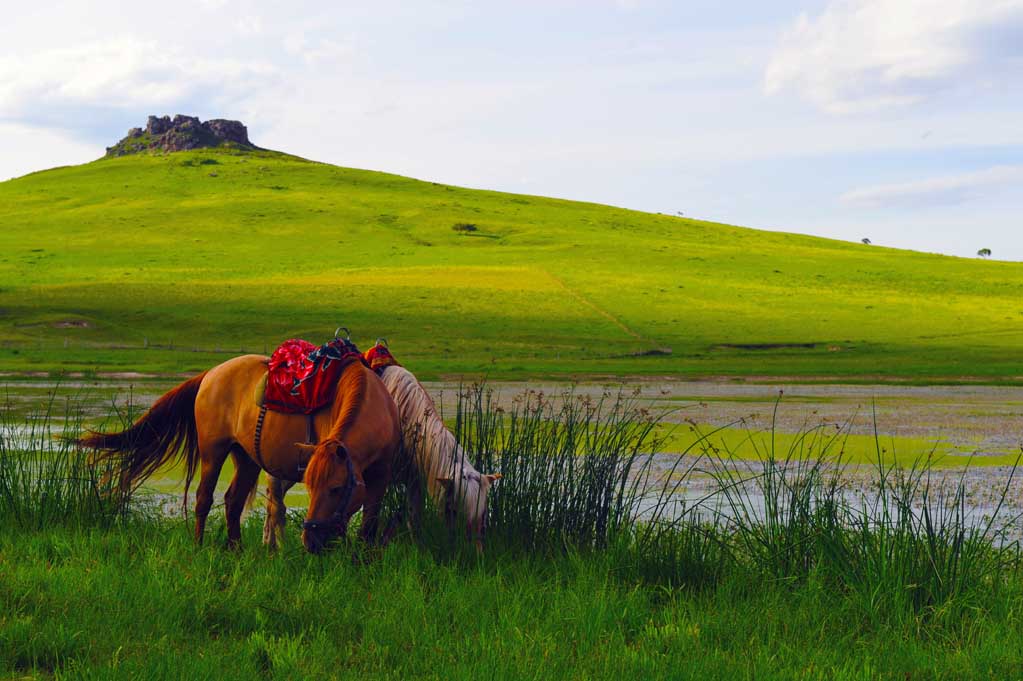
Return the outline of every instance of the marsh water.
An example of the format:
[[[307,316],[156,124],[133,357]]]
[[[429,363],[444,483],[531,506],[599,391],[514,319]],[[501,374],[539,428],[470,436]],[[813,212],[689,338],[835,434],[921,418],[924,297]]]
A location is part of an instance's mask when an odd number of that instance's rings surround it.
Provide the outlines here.
[[[751,431],[774,429],[778,433],[799,433],[809,428],[832,425],[851,435],[898,439],[902,446],[918,447],[922,456],[940,445],[944,453],[970,456],[969,465],[948,465],[931,471],[934,489],[962,484],[969,523],[1004,528],[1010,539],[1023,537],[1023,485],[1012,465],[984,465],[1012,460],[1023,440],[1023,387],[957,386],[843,385],[796,383],[748,383],[732,381],[680,381],[661,378],[620,383],[493,383],[495,404],[509,409],[526,390],[560,399],[565,391],[595,400],[622,390],[637,403],[657,412],[666,424],[700,423],[708,427],[739,423]],[[7,424],[0,433],[7,448],[15,450],[47,428],[56,433],[79,421],[92,426],[130,418],[182,379],[135,377],[128,380],[66,380],[56,386],[50,380],[12,381],[6,387]],[[648,459],[637,511],[642,518],[658,503],[664,504],[665,514],[697,513],[708,519],[724,519],[736,509],[720,490],[721,468],[730,468],[729,480],[742,480],[743,505],[751,513],[762,515],[766,501],[756,482],[764,470],[754,455],[741,460],[710,456],[708,450],[673,451],[670,446]],[[877,503],[876,466],[854,462],[843,467],[843,499],[853,509]],[[454,415],[461,383],[450,381],[425,383],[444,415]],[[178,477],[172,471],[152,481],[149,489],[162,497],[178,487]],[[305,496],[300,485],[288,497],[289,506],[304,506]],[[931,497],[930,501],[916,500],[916,508],[945,502]],[[176,495],[165,505],[178,510],[180,501]],[[221,488],[226,487],[230,472],[221,475]]]
[[[920,484],[915,492],[905,496],[892,477],[884,500],[878,489],[878,469],[870,465],[847,465],[840,468],[824,468],[819,472],[825,483],[834,476],[838,490],[834,496],[853,517],[866,513],[876,518],[880,504],[887,502],[893,514],[897,513],[896,506],[904,500],[917,522],[922,522],[925,506],[934,521],[961,513],[966,526],[988,531],[991,539],[999,543],[1023,540],[1023,471],[1010,466],[945,468],[918,472]],[[671,454],[655,454],[648,460],[652,474],[636,504],[637,517],[647,519],[654,517],[671,520],[689,514],[708,522],[728,523],[737,513],[763,519],[769,502],[784,509],[802,471],[804,479],[808,467],[791,464],[785,482],[780,482],[779,469],[775,469],[774,479],[779,493],[765,492],[767,474],[765,464],[755,461],[726,461],[718,458],[687,461]]]

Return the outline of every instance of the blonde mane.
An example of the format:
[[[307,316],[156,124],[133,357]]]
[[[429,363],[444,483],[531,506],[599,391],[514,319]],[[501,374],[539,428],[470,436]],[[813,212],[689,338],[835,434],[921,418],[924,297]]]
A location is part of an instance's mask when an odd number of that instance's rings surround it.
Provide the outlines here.
[[[468,517],[476,517],[481,511],[480,495],[482,483],[480,474],[470,462],[464,450],[444,424],[431,397],[411,372],[400,366],[390,366],[383,372],[382,379],[396,405],[407,443],[415,442],[417,467],[424,478],[431,498],[438,505],[442,502],[445,488],[438,478],[452,478],[456,498],[461,502],[462,510]]]

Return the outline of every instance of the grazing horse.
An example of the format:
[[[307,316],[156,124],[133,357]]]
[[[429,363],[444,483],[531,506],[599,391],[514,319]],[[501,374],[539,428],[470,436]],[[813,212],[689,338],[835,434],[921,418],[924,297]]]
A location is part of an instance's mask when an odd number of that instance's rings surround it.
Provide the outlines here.
[[[399,365],[391,365],[383,369],[381,376],[384,385],[395,402],[407,445],[406,450],[415,450],[415,467],[419,475],[425,478],[428,494],[450,524],[460,516],[465,518],[467,534],[481,551],[486,528],[487,502],[490,486],[500,478],[501,474],[481,474],[473,466],[454,436],[445,426],[429,394],[412,373]],[[286,520],[284,495],[295,482],[271,477],[267,487],[268,507],[264,530],[264,542],[273,547]],[[414,507],[413,514],[418,515],[422,502],[418,479],[410,482],[410,499]]]
[[[252,497],[261,467],[275,478],[296,482],[305,479],[310,495],[310,505],[302,540],[309,552],[319,552],[333,535],[343,533],[353,512],[364,506],[361,536],[370,541],[376,534],[380,502],[391,479],[391,465],[402,444],[395,403],[375,373],[358,360],[343,368],[332,403],[314,415],[313,433],[324,436],[312,455],[298,444],[307,438],[307,421],[305,415],[266,412],[257,444],[257,426],[260,410],[253,397],[266,375],[268,358],[254,354],[233,358],[189,380],[163,395],[135,424],[120,433],[92,433],[78,441],[80,445],[101,451],[100,458],[109,458],[120,464],[122,489],[134,489],[159,468],[182,455],[186,467],[185,499],[197,468],[201,474],[196,496],[195,539],[201,544],[220,469],[230,454],[235,466],[235,475],[224,497],[229,546],[240,542],[240,517],[247,500]]]

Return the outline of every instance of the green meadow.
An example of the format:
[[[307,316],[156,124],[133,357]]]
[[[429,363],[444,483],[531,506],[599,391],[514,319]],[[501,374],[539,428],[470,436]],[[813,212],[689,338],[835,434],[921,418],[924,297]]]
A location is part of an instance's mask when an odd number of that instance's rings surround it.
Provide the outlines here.
[[[491,522],[483,555],[428,508],[417,531],[404,530],[384,549],[350,541],[323,555],[309,555],[298,541],[300,511],[289,518],[284,548],[272,553],[261,545],[261,517],[256,513],[245,522],[241,549],[227,550],[222,507],[214,508],[205,546],[195,546],[189,522],[161,507],[168,499],[145,492],[132,499],[109,488],[105,467],[96,468],[61,433],[80,433],[77,407],[34,415],[0,410],[0,677],[54,679],[311,679],[330,678],[543,679],[1004,679],[1017,677],[1023,661],[1019,641],[1023,631],[1023,564],[1019,541],[1002,541],[1000,523],[972,520],[963,506],[968,493],[961,482],[943,493],[926,468],[911,471],[880,464],[870,475],[879,503],[850,503],[824,459],[833,443],[816,449],[821,458],[791,466],[771,449],[759,475],[712,469],[725,517],[674,513],[670,499],[649,497],[648,513],[636,518],[629,481],[644,476],[643,456],[658,440],[654,426],[617,402],[593,414],[582,401],[564,408],[537,399],[506,414],[482,397],[462,405],[459,435],[483,469],[505,472],[490,496]],[[695,472],[684,463],[677,471],[684,486]],[[388,501],[389,513],[403,494],[398,490]]]
[[[717,456],[754,461],[764,460],[772,451],[792,452],[796,458],[814,458],[826,450],[825,459],[848,464],[871,466],[880,462],[886,465],[911,466],[925,460],[935,468],[1013,466],[1020,452],[1008,450],[997,454],[974,456],[955,447],[948,442],[933,438],[918,438],[886,435],[877,437],[850,433],[828,427],[820,427],[813,430],[793,433],[738,426],[718,428],[708,423],[695,426],[662,424],[657,428],[658,449],[665,452]]]
[[[0,674],[15,678],[102,679],[483,679],[870,679],[1010,679],[1020,674],[1023,594],[1016,583],[964,610],[960,619],[869,607],[817,579],[791,584],[734,574],[711,587],[688,586],[672,589],[635,582],[613,556],[570,554],[553,560],[492,551],[482,560],[447,558],[405,541],[392,546],[370,565],[353,565],[346,550],[319,557],[305,555],[294,541],[276,557],[259,548],[258,527],[247,524],[242,552],[195,547],[181,521],[137,522],[111,530],[0,531],[0,595],[5,605],[0,617]]]
[[[361,346],[387,336],[397,355],[424,378],[464,374],[500,377],[631,375],[805,377],[819,380],[1012,383],[1022,380],[1016,350],[1023,338],[1023,264],[962,259],[732,226],[563,200],[474,190],[322,164],[272,152],[203,151],[131,156],[45,171],[0,183],[0,372],[188,372],[201,370],[242,351],[267,352],[289,336],[321,341],[343,324]]]

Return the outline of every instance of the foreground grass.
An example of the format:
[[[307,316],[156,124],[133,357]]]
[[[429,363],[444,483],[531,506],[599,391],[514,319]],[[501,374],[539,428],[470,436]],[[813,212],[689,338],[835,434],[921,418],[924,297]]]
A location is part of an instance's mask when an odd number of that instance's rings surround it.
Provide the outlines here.
[[[378,678],[620,678],[739,679],[1015,678],[1020,674],[1023,590],[1017,582],[955,625],[933,626],[924,617],[884,618],[811,581],[795,586],[730,576],[708,590],[669,589],[633,582],[612,554],[534,558],[495,547],[480,561],[466,554],[445,558],[409,542],[396,543],[369,565],[354,565],[344,549],[322,557],[307,556],[293,540],[278,556],[268,555],[260,545],[257,523],[247,523],[242,552],[195,547],[180,520],[136,520],[112,530],[53,530],[25,533],[0,529],[0,601],[0,671],[7,674],[67,678],[125,679]]]
[[[797,376],[851,380],[1017,382],[1023,264],[974,261],[724,225],[569,201],[464,189],[378,173],[335,167],[270,152],[242,153],[206,150],[158,156],[132,156],[46,171],[0,184],[0,370],[201,371],[242,351],[269,351],[290,335],[321,342],[339,323],[350,327],[361,344],[384,335],[421,378],[468,372],[502,377],[631,374]],[[457,222],[478,225],[471,235],[451,230]]]
[[[686,466],[649,496],[641,489],[656,421],[623,395],[553,401],[533,392],[508,410],[498,409],[486,386],[472,386],[459,396],[456,433],[482,470],[499,470],[505,475],[489,496],[488,550],[482,558],[429,507],[417,535],[403,535],[383,552],[355,544],[315,558],[300,548],[294,521],[284,550],[272,556],[261,547],[258,515],[245,524],[243,550],[227,551],[220,509],[215,511],[205,547],[194,546],[189,523],[157,513],[160,497],[110,495],[109,477],[72,444],[82,421],[55,417],[53,403],[41,417],[0,413],[0,665],[0,675],[91,679],[372,678],[660,678],[739,679],[1014,678],[1023,668],[1023,554],[995,508],[989,520],[971,520],[962,479],[949,486],[932,477],[931,467],[877,465],[873,496],[852,500],[822,448],[816,458],[796,458],[799,448],[772,449],[757,469],[741,470],[708,457],[706,464],[721,501],[713,520],[677,510],[671,491],[695,472]],[[387,518],[404,495],[397,484],[384,503]],[[73,417],[81,412],[71,403],[63,413]],[[131,419],[119,411],[110,420]]]

